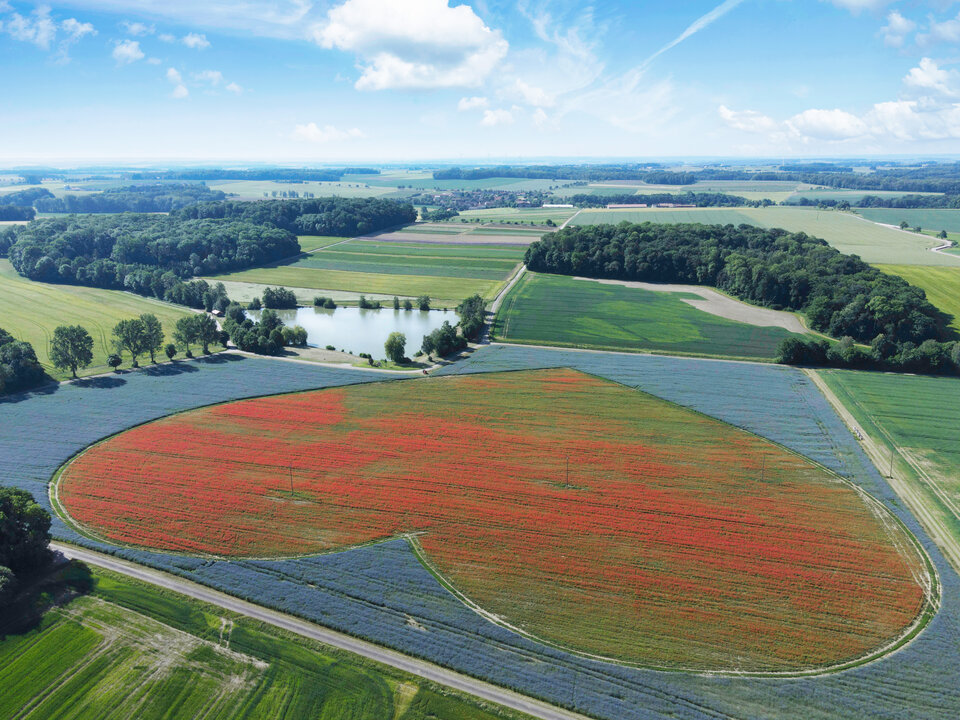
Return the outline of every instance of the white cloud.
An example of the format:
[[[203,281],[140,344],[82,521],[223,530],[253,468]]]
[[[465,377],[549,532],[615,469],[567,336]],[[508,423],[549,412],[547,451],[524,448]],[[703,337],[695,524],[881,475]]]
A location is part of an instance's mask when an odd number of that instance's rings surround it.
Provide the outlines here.
[[[96,35],[97,33],[93,25],[88,22],[80,22],[74,18],[70,18],[61,22],[61,28],[64,32],[65,36],[58,44],[58,49],[56,55],[57,62],[64,63],[69,62],[69,48],[80,41],[83,37]]]
[[[182,38],[181,41],[184,45],[192,49],[196,49],[201,50],[210,47],[210,43],[204,34],[194,33],[189,33]]]
[[[858,14],[862,11],[877,11],[890,4],[893,0],[828,0],[835,6],[848,10],[854,14]]]
[[[112,56],[118,65],[125,65],[133,63],[145,57],[145,55],[140,48],[139,42],[131,40],[124,40],[117,43],[112,52]]]
[[[295,126],[293,133],[295,139],[302,140],[314,143],[325,143],[335,141],[343,141],[365,137],[364,133],[357,128],[353,128],[346,130],[342,130],[330,125],[326,125],[321,128],[315,123],[312,122],[308,124],[299,124]]]
[[[546,112],[541,108],[537,108],[535,112],[533,113],[532,120],[535,126],[540,127],[546,124],[549,118]]]
[[[554,105],[556,101],[552,95],[541,88],[529,84],[518,78],[515,82],[513,88],[523,101],[529,105],[536,107],[550,107]]]
[[[176,85],[171,94],[171,97],[175,99],[183,99],[189,96],[189,90],[183,83]]]
[[[511,124],[514,122],[514,116],[511,111],[504,109],[487,109],[484,112],[481,122],[482,125],[491,127],[496,125]]]
[[[800,136],[824,140],[843,140],[863,136],[868,130],[867,125],[857,116],[839,109],[809,109],[794,116],[787,121],[787,127]]]
[[[160,41],[167,43],[172,43],[176,42],[176,38],[174,35],[167,33],[162,33],[157,36]]]
[[[178,84],[182,83],[182,76],[180,72],[172,67],[167,69],[166,76],[167,80],[173,83]]]
[[[885,44],[891,47],[903,47],[907,35],[915,30],[917,26],[915,22],[905,17],[898,12],[894,10],[887,17],[887,25],[880,30]]]
[[[459,111],[467,111],[475,109],[480,109],[488,107],[489,102],[486,97],[472,96],[474,97],[464,97],[460,99],[457,106]]]
[[[947,70],[940,68],[934,60],[925,57],[921,59],[918,66],[911,69],[905,77],[903,81],[906,86],[922,91],[931,90],[946,96],[957,96],[960,85],[960,73],[954,70]]]
[[[931,17],[926,33],[917,34],[916,39],[917,44],[923,47],[927,47],[940,43],[957,44],[960,40],[960,14],[957,17],[940,22],[937,22]]]
[[[155,27],[141,22],[123,21],[120,24],[126,33],[133,36],[141,36],[152,35],[155,31]]]
[[[50,16],[50,8],[41,5],[28,17],[15,13],[5,20],[3,24],[3,30],[12,37],[17,40],[31,43],[44,50],[49,49],[57,34],[57,24]]]
[[[400,4],[393,0],[348,0],[329,10],[326,22],[315,25],[312,30],[315,41],[323,47],[355,52],[360,59],[362,73],[355,85],[357,89],[370,90],[405,88],[469,87],[480,85],[507,53],[508,44],[499,31],[491,30],[468,4],[450,7],[447,0],[408,0]]]
[[[156,66],[162,64],[161,58],[151,57],[146,60],[148,64]]]
[[[183,82],[182,75],[176,68],[171,67],[167,69],[165,76],[167,80],[175,86],[171,93],[171,97],[175,99],[183,99],[189,97],[189,90]]]
[[[207,83],[213,86],[219,85],[223,80],[223,76],[222,72],[214,70],[205,70],[198,73],[193,73],[193,79],[198,82]]]
[[[238,95],[242,94],[244,92],[244,88],[235,82],[230,82],[232,83],[227,84],[225,88],[228,92]]]
[[[730,127],[738,130],[755,133],[767,133],[776,131],[779,127],[775,120],[758,112],[750,110],[742,111],[734,111],[722,105],[717,109],[721,117]]]

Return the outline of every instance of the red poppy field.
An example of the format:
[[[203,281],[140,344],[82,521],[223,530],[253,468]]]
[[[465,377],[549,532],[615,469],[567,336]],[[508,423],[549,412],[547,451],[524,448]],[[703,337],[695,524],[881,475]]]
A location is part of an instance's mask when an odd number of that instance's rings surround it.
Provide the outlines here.
[[[376,383],[237,402],[184,413],[135,428],[88,449],[60,475],[59,498],[75,523],[113,542],[197,554],[272,557],[332,551],[405,534],[414,535],[430,565],[471,602],[508,626],[573,650],[650,666],[753,671],[789,671],[858,658],[885,644],[911,625],[924,605],[924,563],[905,530],[828,471],[767,441],[716,420],[615,383],[564,368]]]

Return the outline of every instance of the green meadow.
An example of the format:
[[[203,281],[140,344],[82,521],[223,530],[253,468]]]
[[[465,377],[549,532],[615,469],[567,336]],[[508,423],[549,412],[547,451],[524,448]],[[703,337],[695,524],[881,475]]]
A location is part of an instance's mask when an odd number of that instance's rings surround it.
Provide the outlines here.
[[[685,303],[683,299],[701,299],[693,294],[660,292],[599,283],[563,276],[528,273],[508,292],[496,316],[493,334],[501,341],[612,350],[655,351],[682,354],[759,359],[773,359],[780,342],[792,334],[780,327],[759,327],[715,316]]]

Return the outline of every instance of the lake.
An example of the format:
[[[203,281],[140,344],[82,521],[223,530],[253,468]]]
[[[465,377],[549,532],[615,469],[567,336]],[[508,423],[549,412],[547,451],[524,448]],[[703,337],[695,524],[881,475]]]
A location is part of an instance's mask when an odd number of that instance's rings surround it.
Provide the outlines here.
[[[371,354],[375,359],[385,359],[384,344],[389,334],[395,331],[403,333],[406,337],[406,355],[412,357],[420,348],[423,336],[438,328],[447,320],[453,326],[459,319],[455,311],[433,310],[429,311],[388,309],[370,310],[353,307],[341,307],[334,310],[310,307],[276,311],[286,325],[301,325],[307,332],[309,345],[319,347],[330,345],[357,355],[362,352]],[[260,311],[248,311],[248,315],[255,321],[259,320]]]

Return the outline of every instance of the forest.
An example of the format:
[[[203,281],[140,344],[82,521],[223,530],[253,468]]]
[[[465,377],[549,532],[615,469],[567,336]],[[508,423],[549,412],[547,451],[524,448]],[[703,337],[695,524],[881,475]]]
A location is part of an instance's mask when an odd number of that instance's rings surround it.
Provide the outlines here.
[[[174,214],[179,219],[230,219],[258,225],[270,226],[299,234],[353,236],[374,232],[398,225],[414,222],[418,214],[411,204],[373,198],[356,198],[324,197],[326,198],[253,202],[229,201],[196,205],[185,208]]]
[[[887,275],[853,256],[844,255],[820,239],[779,229],[764,229],[751,226],[632,224],[624,224],[568,227],[531,244],[524,258],[529,270],[558,274],[657,282],[686,283],[713,286],[746,301],[776,309],[804,312],[811,327],[837,338],[848,336],[862,343],[877,343],[880,336],[885,357],[900,352],[903,343],[916,344],[939,338],[945,317],[927,300],[924,291],[895,276]]]
[[[32,202],[37,211],[48,213],[115,213],[128,212],[147,213],[168,212],[202,202],[221,201],[227,196],[221,191],[214,191],[199,183],[177,183],[173,184],[134,185],[107,189],[98,193],[83,195],[68,194],[60,198],[51,196],[37,198]]]
[[[261,181],[294,182],[321,181],[338,181],[345,175],[380,175],[380,170],[373,168],[349,167],[337,169],[268,168],[255,170],[249,169],[244,170],[217,168],[132,173],[128,177],[132,180],[185,180],[189,181],[208,180],[238,180]]]
[[[17,221],[30,220],[34,219],[36,212],[32,207],[26,207],[15,205],[8,205],[0,204],[0,221]]]
[[[644,204],[652,206],[662,203],[695,205],[699,207],[732,207],[768,205],[773,204],[770,200],[758,201],[751,201],[739,196],[721,193],[705,192],[700,193],[689,192],[681,194],[663,193],[641,195],[626,193],[618,195],[575,194],[568,200],[578,207],[604,207],[608,204]]]

